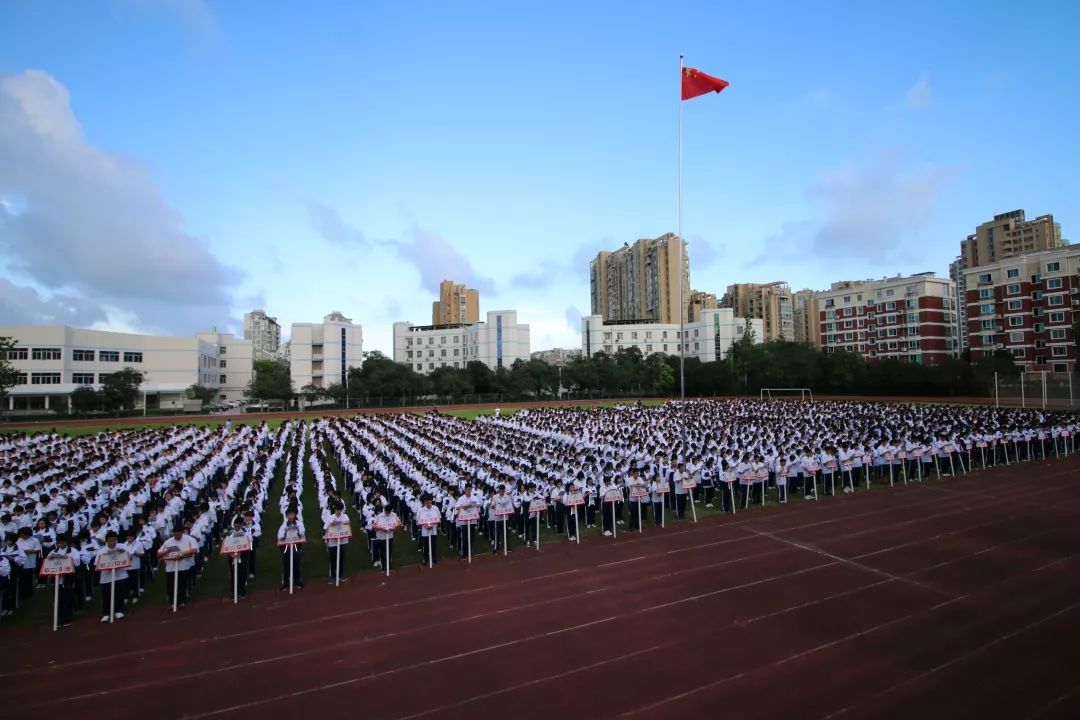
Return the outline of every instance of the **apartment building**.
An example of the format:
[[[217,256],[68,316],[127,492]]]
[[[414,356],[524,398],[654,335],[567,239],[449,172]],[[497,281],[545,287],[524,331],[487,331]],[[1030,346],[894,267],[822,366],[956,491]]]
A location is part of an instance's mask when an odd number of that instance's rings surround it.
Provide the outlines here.
[[[763,341],[791,340],[795,340],[793,306],[793,297],[787,282],[778,281],[764,284],[752,283],[741,283],[729,285],[722,306],[730,308],[739,317],[749,317],[762,320],[764,330]]]
[[[479,321],[479,292],[475,290],[449,280],[445,280],[440,283],[439,300],[433,302],[432,309],[432,325],[472,324]]]
[[[635,347],[645,356],[657,353],[677,356],[680,352],[680,325],[676,323],[627,322],[605,321],[602,316],[595,315],[582,318],[582,352],[586,358],[601,353],[614,354],[620,350]],[[700,319],[685,324],[685,358],[695,357],[705,362],[723,359],[733,343],[742,338],[747,327],[745,318],[736,316],[730,308],[702,310]],[[763,322],[753,318],[750,322],[756,342],[761,342]]]
[[[1012,257],[965,271],[967,323],[966,334],[973,361],[991,355],[998,350],[1006,350],[1012,354],[1016,363],[1031,371],[1069,372],[1075,369],[1076,351],[1073,324],[1080,316],[1080,247],[1066,246],[1061,248]]]
[[[710,309],[718,309],[720,304],[716,294],[697,290],[691,290],[688,302],[688,310],[686,318],[686,322],[693,322],[699,320],[702,316],[702,311]]]
[[[309,384],[318,387],[327,387],[333,384],[345,384],[349,368],[362,366],[363,359],[363,340],[362,327],[336,311],[324,316],[322,323],[292,323],[288,350],[290,374],[294,389],[298,390]]]
[[[264,310],[256,309],[244,314],[244,322],[243,339],[251,341],[257,352],[272,356],[279,352],[281,333],[281,327],[276,318],[268,316]]]
[[[516,310],[488,311],[485,323],[415,326],[408,322],[395,322],[393,328],[393,358],[396,362],[405,363],[418,373],[428,374],[441,367],[464,368],[469,362],[480,361],[493,370],[503,367],[509,368],[517,359],[528,360],[530,356],[530,325],[518,323]]]
[[[818,293],[808,288],[792,293],[792,309],[794,341],[820,347],[821,341],[819,314]]]
[[[671,232],[655,239],[643,239],[612,252],[601,252],[590,263],[591,313],[610,321],[646,321],[679,324],[682,309],[687,307],[690,294],[689,267],[684,243]]]
[[[949,279],[935,277],[934,273],[928,272],[905,277],[900,276],[873,281],[845,281],[834,283],[829,290],[818,293],[820,337],[823,352],[847,351],[860,353],[870,361],[882,359],[895,359],[903,362],[937,364],[958,353],[955,284]]]

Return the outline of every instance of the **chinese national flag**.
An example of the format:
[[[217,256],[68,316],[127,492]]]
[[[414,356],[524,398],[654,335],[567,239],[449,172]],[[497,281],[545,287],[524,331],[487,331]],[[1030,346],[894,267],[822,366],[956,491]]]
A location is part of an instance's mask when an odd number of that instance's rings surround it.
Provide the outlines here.
[[[683,67],[681,100],[686,100],[712,92],[720,92],[728,87],[729,83],[722,79],[704,73],[694,68]]]

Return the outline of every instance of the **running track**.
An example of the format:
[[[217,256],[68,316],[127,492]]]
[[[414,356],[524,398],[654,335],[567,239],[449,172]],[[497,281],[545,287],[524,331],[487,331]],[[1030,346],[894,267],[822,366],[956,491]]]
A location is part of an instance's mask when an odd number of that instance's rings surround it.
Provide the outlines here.
[[[240,607],[208,600],[174,616],[160,608],[139,609],[114,628],[84,621],[55,635],[47,627],[5,629],[0,657],[0,709],[37,717],[302,718],[347,711],[367,719],[484,717],[799,718],[1080,718],[1080,458],[1073,457],[947,479],[728,516],[583,542],[518,550],[509,557],[478,557],[469,568],[449,559],[434,571],[405,567],[388,580],[370,573],[339,589],[313,583],[295,599],[272,592],[256,594]]]

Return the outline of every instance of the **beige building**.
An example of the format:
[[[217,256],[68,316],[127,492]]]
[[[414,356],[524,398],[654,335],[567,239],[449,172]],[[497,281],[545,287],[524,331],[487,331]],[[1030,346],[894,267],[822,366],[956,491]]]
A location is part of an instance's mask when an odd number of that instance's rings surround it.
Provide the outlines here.
[[[349,367],[361,367],[363,360],[363,346],[362,327],[336,311],[324,316],[322,323],[292,323],[289,345],[289,362],[290,374],[294,389],[298,390],[310,384],[316,387],[327,387],[332,384],[346,384]]]
[[[731,308],[737,317],[750,317],[763,320],[763,342],[778,340],[794,341],[795,337],[793,311],[793,299],[791,291],[786,282],[778,281],[764,284],[744,283],[729,285],[723,303],[724,307]]]
[[[463,284],[457,284],[450,280],[445,280],[440,283],[439,294],[439,300],[432,303],[432,325],[473,324],[479,322],[479,292],[474,289],[469,289]]]
[[[671,232],[655,239],[643,239],[612,252],[600,252],[590,264],[591,313],[608,321],[628,321],[645,320],[653,322],[679,324],[681,309],[687,307],[690,294],[689,275],[689,263],[685,251],[685,244]]]
[[[276,318],[268,316],[263,309],[257,309],[244,314],[244,327],[243,336],[245,340],[251,340],[255,350],[270,356],[277,354],[279,350],[281,334],[281,328]]]
[[[792,306],[794,341],[800,343],[807,343],[817,347],[821,347],[821,340],[819,314],[819,305],[816,292],[808,289],[803,289],[792,294]]]
[[[184,407],[185,392],[189,386],[197,384],[214,389],[220,400],[240,400],[251,377],[253,348],[251,341],[212,331],[184,337],[147,335],[83,329],[57,325],[0,327],[0,336],[13,338],[17,346],[7,352],[7,359],[17,371],[16,385],[10,389],[5,409],[17,412],[67,412],[70,393],[81,387],[100,389],[107,375],[130,367],[139,371],[143,378],[138,406],[145,404],[151,409],[180,409]]]
[[[688,307],[687,322],[693,322],[700,319],[704,310],[719,308],[719,302],[716,294],[696,290],[692,290],[690,294]]]

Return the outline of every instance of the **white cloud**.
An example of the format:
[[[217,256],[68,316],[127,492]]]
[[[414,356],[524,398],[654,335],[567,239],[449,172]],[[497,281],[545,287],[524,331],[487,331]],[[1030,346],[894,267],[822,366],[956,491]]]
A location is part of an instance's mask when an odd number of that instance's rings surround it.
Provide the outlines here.
[[[0,245],[9,268],[50,292],[92,299],[95,305],[129,309],[140,326],[156,331],[187,333],[229,320],[231,293],[242,279],[242,272],[219,261],[204,241],[186,232],[183,217],[163,200],[157,188],[140,167],[126,158],[104,151],[87,141],[71,108],[67,88],[46,72],[32,70],[0,80],[0,191],[21,201],[19,213],[0,212]]]
[[[468,286],[490,296],[495,294],[495,284],[492,279],[476,271],[468,258],[459,251],[440,234],[413,226],[410,237],[404,241],[394,240],[385,241],[385,245],[394,249],[399,257],[411,264],[419,272],[421,287],[433,293],[437,293],[440,281],[450,279]]]
[[[884,154],[863,165],[847,165],[823,173],[809,190],[810,197],[821,207],[823,219],[817,222],[805,220],[785,223],[780,233],[767,239],[762,253],[752,264],[760,264],[811,259],[822,264],[832,264],[838,260],[883,263],[895,259],[906,251],[933,217],[935,202],[941,187],[953,173],[953,169],[929,164],[913,167],[903,165],[897,154]]]
[[[924,74],[906,91],[904,103],[907,108],[915,110],[927,107],[932,102],[932,96],[929,79],[928,75]]]

